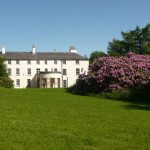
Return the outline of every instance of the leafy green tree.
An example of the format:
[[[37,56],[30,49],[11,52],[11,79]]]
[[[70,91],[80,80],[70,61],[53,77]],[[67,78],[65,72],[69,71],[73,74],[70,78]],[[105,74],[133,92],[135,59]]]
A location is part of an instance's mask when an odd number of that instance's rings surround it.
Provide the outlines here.
[[[89,59],[91,64],[95,59],[97,59],[99,57],[107,56],[107,54],[101,51],[94,51],[90,54],[90,58]]]
[[[147,24],[146,27],[142,28],[140,28],[137,26],[135,30],[131,30],[127,32],[121,32],[122,38],[122,40],[113,39],[113,41],[111,42],[109,42],[108,49],[108,54],[111,55],[123,55],[129,52],[133,52],[139,54],[150,54],[150,24]]]
[[[1,57],[0,58],[0,77],[3,76],[7,76],[7,68],[4,62],[5,62],[5,59]]]
[[[0,87],[4,87],[11,88],[13,87],[13,80],[9,78],[7,71],[7,68],[5,63],[5,59],[1,57],[0,58]]]

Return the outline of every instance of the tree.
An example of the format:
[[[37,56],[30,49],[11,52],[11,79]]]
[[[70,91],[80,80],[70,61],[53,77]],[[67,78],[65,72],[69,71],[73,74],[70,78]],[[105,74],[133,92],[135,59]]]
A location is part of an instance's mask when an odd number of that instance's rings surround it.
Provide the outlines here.
[[[128,95],[129,93],[128,97],[130,94],[137,95],[141,97],[143,96],[148,97],[149,97],[150,85],[150,56],[148,55],[141,55],[130,52],[129,54],[128,52],[125,56],[115,57],[111,56],[107,57],[100,57],[90,64],[89,67],[87,74],[84,73],[79,76],[78,80],[74,86],[69,89],[70,92],[77,94],[85,95],[89,93],[103,93],[101,94],[115,92],[119,91],[118,95],[119,94],[128,94],[125,92],[129,92]]]
[[[5,59],[1,57],[0,58],[0,77],[3,76],[7,76],[7,68],[5,64],[4,63]]]
[[[106,56],[108,55],[101,51],[94,51],[90,54],[90,58],[89,59],[91,64],[95,59],[96,59],[100,57]]]
[[[121,32],[122,38],[123,40],[112,39],[114,40],[111,42],[109,42],[108,49],[108,54],[113,56],[114,55],[123,55],[129,52],[133,52],[139,54],[150,54],[150,24],[147,24],[146,27],[142,28],[140,28],[137,26],[135,30],[131,30],[127,32]]]
[[[5,63],[5,59],[1,57],[0,58],[0,87],[4,87],[11,88],[13,87],[13,80],[9,78],[7,71],[7,68]]]

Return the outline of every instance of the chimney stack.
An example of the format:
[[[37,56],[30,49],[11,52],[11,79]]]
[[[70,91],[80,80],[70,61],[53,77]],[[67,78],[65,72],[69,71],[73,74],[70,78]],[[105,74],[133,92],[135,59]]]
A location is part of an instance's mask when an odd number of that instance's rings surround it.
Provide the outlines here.
[[[32,49],[32,53],[35,54],[36,50],[35,49],[35,45],[33,43]]]
[[[2,48],[2,54],[5,54],[6,53],[6,49],[4,45]]]
[[[75,46],[70,46],[69,52],[72,53],[77,53],[77,50]]]

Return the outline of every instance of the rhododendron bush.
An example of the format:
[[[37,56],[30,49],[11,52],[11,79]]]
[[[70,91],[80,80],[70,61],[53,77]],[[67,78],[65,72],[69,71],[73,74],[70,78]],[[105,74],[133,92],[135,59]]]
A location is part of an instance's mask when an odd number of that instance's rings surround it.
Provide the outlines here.
[[[147,85],[150,81],[150,56],[142,55],[135,54],[130,52],[124,56],[118,57],[112,57],[114,56],[106,57],[101,57],[97,59],[91,64],[90,63],[89,69],[87,73],[87,75],[81,75],[78,80],[86,80],[87,85],[90,91],[98,93],[99,92],[107,92],[114,91],[120,89],[124,89],[138,87],[145,85]]]

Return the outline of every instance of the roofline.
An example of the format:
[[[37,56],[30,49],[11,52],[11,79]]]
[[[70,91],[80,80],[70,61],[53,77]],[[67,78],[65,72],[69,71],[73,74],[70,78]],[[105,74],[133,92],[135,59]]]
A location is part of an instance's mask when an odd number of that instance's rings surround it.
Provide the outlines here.
[[[34,54],[31,52],[7,52],[4,54],[0,53],[0,56],[5,58],[7,60],[76,60],[89,61],[89,59],[84,57],[85,56],[80,55],[76,53],[64,52],[38,52]],[[24,58],[23,56],[24,54]],[[46,56],[48,57],[45,57]]]
[[[59,60],[57,61],[61,60],[60,61],[66,60],[66,61],[79,60],[84,61],[88,61],[90,60],[86,58],[84,59],[56,59],[58,58],[50,59],[17,59],[19,58],[13,59],[8,59],[5,57],[3,57],[7,60],[18,60],[22,61],[27,60],[48,60],[46,61],[51,60]]]

